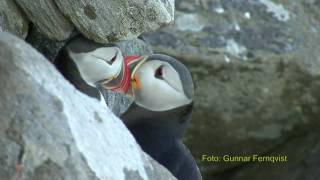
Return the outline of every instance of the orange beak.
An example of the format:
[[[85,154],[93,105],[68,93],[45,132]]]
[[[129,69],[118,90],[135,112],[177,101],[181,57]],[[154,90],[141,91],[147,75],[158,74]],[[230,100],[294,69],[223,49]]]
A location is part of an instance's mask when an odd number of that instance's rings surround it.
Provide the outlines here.
[[[142,56],[137,59],[134,60],[127,63],[130,70],[131,76],[131,92],[133,97],[134,95],[134,91],[136,91],[140,89],[141,87],[141,82],[137,73],[137,71],[141,66],[141,65],[145,63],[145,62],[148,58],[148,56]]]
[[[135,90],[139,90],[141,88],[141,84],[137,74],[135,74],[131,80],[131,87]]]

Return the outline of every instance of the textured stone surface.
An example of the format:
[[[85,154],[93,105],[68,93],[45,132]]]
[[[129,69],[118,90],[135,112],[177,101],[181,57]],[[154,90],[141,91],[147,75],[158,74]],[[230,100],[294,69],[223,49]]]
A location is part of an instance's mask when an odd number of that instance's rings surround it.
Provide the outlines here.
[[[174,20],[174,0],[146,0],[148,1],[140,0],[129,1],[123,0],[112,0],[108,1],[100,0],[86,0],[82,1],[66,0],[57,0],[55,1],[62,13],[66,15],[83,35],[98,42],[114,42],[118,40],[126,39],[136,37],[141,33],[151,31],[157,29],[161,26],[168,24]]]
[[[319,119],[320,115],[320,58],[320,49],[318,45],[320,40],[319,1],[249,1],[241,0],[237,1],[201,0],[196,5],[194,0],[186,0],[175,3],[178,10],[175,23],[157,32],[148,34],[144,37],[154,46],[154,51],[169,54],[184,62],[189,68],[195,80],[196,90],[195,110],[193,116],[192,126],[185,140],[191,151],[198,160],[205,179],[241,180],[246,179],[317,179],[319,175],[320,154],[318,150],[320,137],[319,131],[320,127]],[[200,162],[203,154],[222,156],[228,154],[239,156],[257,154],[275,155],[282,154],[288,156],[289,162],[281,164],[229,163]]]
[[[28,32],[28,23],[29,23],[27,19],[14,2],[13,0],[1,0],[0,3],[0,32],[9,32],[14,34],[22,38],[25,38]]]
[[[173,179],[170,173],[142,152],[131,135],[119,119],[114,116],[111,111],[103,106],[96,100],[88,97],[71,86],[47,60],[30,46],[21,40],[6,33],[0,33],[0,79],[1,83],[0,104],[0,178],[5,179],[75,179],[79,180],[90,179]]]
[[[149,44],[147,44],[144,40],[136,38],[130,40],[117,42],[116,44],[121,50],[123,54],[123,56],[131,56],[135,55],[140,56],[145,55],[149,55],[153,54],[152,48],[151,48]]]
[[[302,2],[291,2],[277,1],[283,3],[271,3],[274,1],[246,1],[246,0],[232,1],[208,0],[209,6],[204,10],[193,4],[194,0],[177,1],[177,10],[185,10],[180,8],[182,2],[187,2],[195,6],[193,11],[177,11],[174,24],[158,31],[147,39],[152,44],[175,48],[184,52],[191,52],[203,54],[214,55],[218,52],[224,51],[229,56],[231,55],[243,60],[247,58],[263,56],[266,54],[276,54],[295,53],[304,56],[302,62],[306,67],[310,68],[310,72],[319,74],[320,62],[318,52],[319,46],[317,46],[319,39],[320,15],[318,11],[319,5],[318,1]],[[284,16],[284,18],[279,18],[279,16]]]
[[[64,40],[68,38],[71,33],[73,29],[73,25],[64,17],[57,7],[54,0],[15,0],[20,6],[28,17],[34,24],[39,30],[39,31],[47,36],[52,39],[57,40]]]
[[[70,36],[69,38],[63,41],[52,40],[45,35],[38,31],[37,27],[33,27],[31,28],[30,28],[26,41],[27,42],[30,44],[37,50],[46,57],[49,61],[54,62],[60,51],[65,45],[68,41],[70,39],[74,36],[78,34],[78,33],[74,31]]]

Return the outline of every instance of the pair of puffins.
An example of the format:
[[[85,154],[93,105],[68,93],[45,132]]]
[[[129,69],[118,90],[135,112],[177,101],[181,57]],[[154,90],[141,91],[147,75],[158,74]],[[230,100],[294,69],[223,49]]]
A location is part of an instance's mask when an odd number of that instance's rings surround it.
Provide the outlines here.
[[[118,47],[111,45],[99,44],[82,37],[76,37],[67,44],[58,58],[56,64],[58,68],[66,78],[80,90],[90,96],[98,98],[103,98],[98,89],[106,89],[121,93],[126,95],[133,96],[134,102],[124,114],[120,117],[131,132],[144,151],[164,166],[176,177],[180,180],[199,180],[201,177],[199,170],[190,152],[182,142],[182,138],[187,128],[190,121],[193,107],[194,89],[192,78],[189,71],[182,63],[175,59],[166,55],[158,54],[147,56],[123,56],[121,51]]]

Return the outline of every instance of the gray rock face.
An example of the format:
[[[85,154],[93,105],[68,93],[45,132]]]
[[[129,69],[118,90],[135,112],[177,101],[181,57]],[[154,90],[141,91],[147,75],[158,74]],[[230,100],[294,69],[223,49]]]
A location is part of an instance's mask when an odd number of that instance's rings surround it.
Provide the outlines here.
[[[167,171],[142,152],[131,135],[119,119],[114,116],[108,108],[102,106],[97,100],[90,98],[79,92],[67,82],[45,58],[24,42],[6,33],[0,33],[0,79],[1,83],[0,104],[0,179],[21,179],[25,180],[44,179],[66,179],[70,180],[107,179],[174,179]]]
[[[75,1],[71,0],[37,0],[33,1],[25,0],[15,0],[19,5],[32,23],[36,26],[39,31],[50,39],[60,41],[67,40],[72,32],[75,25],[78,31],[88,38],[98,42],[105,43],[115,42],[121,40],[130,39],[139,35],[144,32],[153,31],[172,22],[174,18],[174,0],[149,0],[145,1],[141,0],[128,1],[122,0],[121,1],[115,0],[110,1],[96,0]],[[28,21],[16,6],[12,0],[2,0],[0,6],[0,30],[14,33],[25,38],[28,30]]]
[[[52,0],[32,0],[34,1],[26,0],[15,0],[21,7],[24,11],[28,17],[35,25],[39,30],[39,31],[47,36],[51,39],[58,40],[64,40],[68,38],[71,33],[73,29],[73,25],[64,17],[57,7],[54,1]]]
[[[78,33],[72,33],[72,35],[67,39],[63,41],[51,40],[53,39],[48,38],[48,36],[41,33],[36,27],[31,27],[33,28],[30,28],[27,38],[26,37],[25,41],[30,44],[38,51],[46,57],[49,61],[54,62],[60,51],[65,45],[68,41],[71,38]]]
[[[29,21],[27,19],[24,15],[16,5],[13,0],[1,0],[0,3],[0,32],[10,32],[22,38],[26,38],[28,31],[28,25]]]
[[[142,40],[137,38],[132,38],[134,39],[123,41],[117,42],[116,45],[121,49],[123,56],[136,56],[149,55],[153,54],[153,51],[149,44]]]
[[[142,33],[154,30],[173,21],[174,17],[174,0],[149,0],[145,1],[141,0],[128,1],[124,0],[112,0],[108,1],[100,0],[86,0],[82,1],[66,0],[55,0],[56,3],[60,9],[73,23],[83,35],[98,42],[106,43],[135,37]]]
[[[205,179],[241,180],[246,179],[317,179],[319,175],[320,154],[318,150],[320,137],[319,131],[320,103],[320,59],[319,35],[320,27],[318,1],[271,1],[267,0],[251,1],[240,0],[236,1],[201,0],[195,5],[193,0],[177,1],[176,7],[181,11],[176,13],[176,19],[174,24],[159,31],[145,36],[154,47],[154,51],[171,55],[184,62],[189,68],[195,80],[196,90],[195,110],[193,116],[192,126],[185,140],[202,168]],[[265,164],[257,163],[223,162],[222,155],[233,155],[240,156],[254,154],[277,155],[288,155],[288,163]],[[220,156],[222,161],[218,163],[201,161],[202,154]]]

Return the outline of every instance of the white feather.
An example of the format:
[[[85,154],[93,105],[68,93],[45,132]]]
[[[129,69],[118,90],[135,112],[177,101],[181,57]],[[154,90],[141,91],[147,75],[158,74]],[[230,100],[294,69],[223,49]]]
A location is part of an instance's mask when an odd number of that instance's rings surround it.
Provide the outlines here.
[[[123,57],[121,52],[119,48],[115,47],[102,47],[104,48],[99,48],[91,52],[81,53],[75,53],[70,50],[68,50],[69,55],[76,65],[81,75],[82,79],[83,79],[91,86],[95,87],[95,83],[101,80],[108,79],[114,77],[115,77],[119,74],[123,64]],[[106,62],[109,61],[110,63],[111,59],[116,55],[116,60],[110,65]]]
[[[157,111],[163,111],[171,109],[185,105],[190,103],[192,100],[185,95],[179,74],[169,63],[158,60],[151,60],[153,61],[148,61],[141,66],[137,71],[138,79],[140,80],[141,88],[134,91],[135,101],[138,105],[150,110]],[[154,76],[155,71],[159,66],[163,66],[163,79],[159,79]]]

